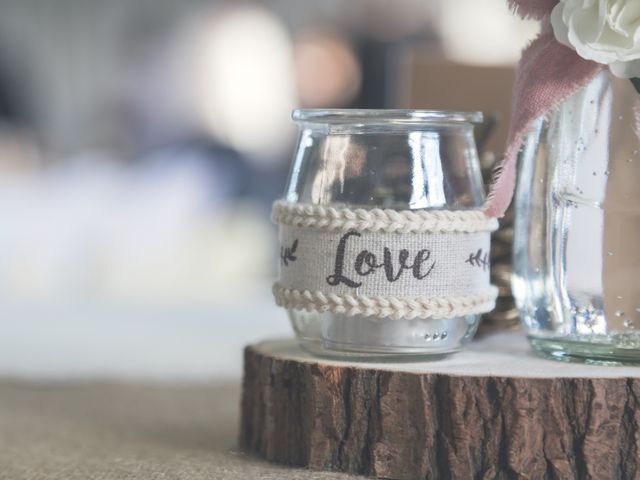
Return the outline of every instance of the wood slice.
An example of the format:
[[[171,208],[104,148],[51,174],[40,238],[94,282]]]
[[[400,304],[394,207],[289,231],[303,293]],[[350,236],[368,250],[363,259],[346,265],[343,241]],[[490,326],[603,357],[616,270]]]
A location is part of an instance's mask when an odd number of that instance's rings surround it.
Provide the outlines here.
[[[443,360],[417,363],[362,363],[319,360],[300,350],[293,340],[263,342],[246,348],[242,404],[241,447],[274,462],[397,479],[500,479],[505,478],[558,479],[640,479],[640,367],[609,367],[562,363],[534,357],[521,333],[499,333],[473,344],[470,349]]]

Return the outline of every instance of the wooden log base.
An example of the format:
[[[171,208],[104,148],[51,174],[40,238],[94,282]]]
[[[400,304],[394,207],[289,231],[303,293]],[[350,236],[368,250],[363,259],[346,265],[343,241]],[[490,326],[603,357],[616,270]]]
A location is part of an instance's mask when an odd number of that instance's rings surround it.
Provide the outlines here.
[[[399,479],[503,479],[520,478],[543,479],[640,479],[640,367],[610,367],[563,363],[534,357],[521,333],[496,334],[473,344],[469,350],[435,362],[377,364],[319,360],[300,350],[293,340],[263,342],[246,348],[242,404],[241,447],[266,459],[291,465]]]

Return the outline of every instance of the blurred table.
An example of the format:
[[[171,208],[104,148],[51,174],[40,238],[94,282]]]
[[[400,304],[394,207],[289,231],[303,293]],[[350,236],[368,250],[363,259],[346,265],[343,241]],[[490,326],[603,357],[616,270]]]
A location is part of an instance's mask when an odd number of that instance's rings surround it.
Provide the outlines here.
[[[242,369],[242,350],[246,344],[269,338],[279,338],[293,335],[285,312],[274,304],[269,283],[265,282],[256,292],[247,293],[245,298],[240,300],[232,299],[224,304],[202,305],[163,305],[160,298],[156,302],[118,303],[80,298],[76,303],[46,302],[16,302],[0,301],[0,376],[34,379],[72,379],[105,378],[164,381],[206,381],[213,378],[239,381]]]
[[[3,302],[0,306],[0,480],[149,479],[327,479],[350,478],[339,474],[317,473],[270,464],[236,452],[243,346],[260,339],[292,335],[285,312],[274,305],[269,289],[266,285],[262,295],[252,295],[239,302],[207,306],[127,305],[85,300],[74,304],[14,303]]]
[[[244,345],[265,338],[292,335],[285,313],[274,305],[269,290],[266,286],[263,295],[252,295],[244,301],[210,306],[127,305],[85,301],[74,304],[1,304],[0,309],[0,480],[149,479],[328,479],[349,478],[339,474],[317,473],[270,464],[237,452],[242,352]]]
[[[236,451],[239,403],[239,384],[226,382],[191,384],[92,382],[29,382],[4,379],[0,381],[0,478],[13,480],[138,479],[164,478],[169,479],[345,479],[354,477],[339,474],[312,472],[265,463]]]

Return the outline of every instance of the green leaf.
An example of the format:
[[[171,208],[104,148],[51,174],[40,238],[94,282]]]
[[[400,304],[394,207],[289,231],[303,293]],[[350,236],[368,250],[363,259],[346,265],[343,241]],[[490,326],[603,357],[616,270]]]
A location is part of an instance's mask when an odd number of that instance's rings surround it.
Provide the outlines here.
[[[640,77],[636,77],[630,79],[634,87],[639,94],[640,94]]]

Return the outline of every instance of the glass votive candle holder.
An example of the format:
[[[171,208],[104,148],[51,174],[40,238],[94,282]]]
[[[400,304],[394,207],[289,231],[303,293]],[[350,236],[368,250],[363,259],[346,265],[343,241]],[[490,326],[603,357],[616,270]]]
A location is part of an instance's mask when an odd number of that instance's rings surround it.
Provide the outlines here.
[[[295,110],[292,117],[301,127],[284,198],[274,204],[273,220],[280,225],[280,257],[278,279],[274,285],[276,302],[287,309],[295,334],[304,349],[320,355],[374,357],[441,355],[459,350],[475,333],[481,314],[493,308],[497,291],[489,282],[490,231],[497,229],[497,221],[482,214],[484,190],[472,125],[482,120],[480,113],[421,110]]]

